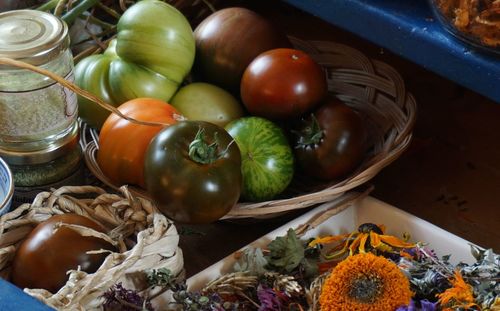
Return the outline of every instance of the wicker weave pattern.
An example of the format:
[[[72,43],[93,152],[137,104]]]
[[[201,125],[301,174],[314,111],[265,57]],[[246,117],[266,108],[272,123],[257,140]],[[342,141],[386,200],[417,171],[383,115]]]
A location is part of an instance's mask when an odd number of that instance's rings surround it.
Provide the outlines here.
[[[327,71],[329,91],[355,110],[362,116],[368,129],[369,141],[370,148],[359,168],[349,176],[343,180],[327,184],[308,184],[303,187],[296,185],[292,186],[280,199],[262,202],[240,202],[223,218],[262,218],[268,217],[292,210],[304,208],[329,201],[358,186],[367,182],[385,167],[397,159],[409,145],[412,137],[412,131],[416,118],[416,103],[414,97],[406,91],[403,79],[394,69],[385,63],[367,58],[364,54],[353,48],[332,42],[322,41],[305,41],[294,38],[290,38],[295,47],[306,52]],[[109,186],[116,188],[101,172],[96,161],[97,146],[92,142],[87,145],[85,156],[88,167],[99,179]],[[147,197],[147,193],[138,189],[131,189],[135,194]]]

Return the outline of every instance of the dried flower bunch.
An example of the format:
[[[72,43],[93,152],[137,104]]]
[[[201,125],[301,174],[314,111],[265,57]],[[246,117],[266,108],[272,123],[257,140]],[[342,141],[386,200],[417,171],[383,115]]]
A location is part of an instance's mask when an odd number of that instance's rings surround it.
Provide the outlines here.
[[[401,238],[385,234],[385,226],[367,223],[361,225],[356,231],[346,234],[320,237],[305,240],[300,238],[292,228],[285,235],[275,239],[264,248],[248,248],[240,253],[231,273],[225,274],[207,284],[199,291],[187,291],[185,283],[164,282],[173,292],[174,301],[169,307],[178,310],[255,310],[261,311],[284,310],[384,310],[408,311],[427,310],[465,311],[470,310],[500,310],[500,256],[491,251],[472,247],[472,252],[477,261],[473,264],[454,265],[449,262],[450,256],[438,258],[435,253],[422,243],[410,243],[408,234]],[[135,299],[143,310],[149,310],[147,300]]]

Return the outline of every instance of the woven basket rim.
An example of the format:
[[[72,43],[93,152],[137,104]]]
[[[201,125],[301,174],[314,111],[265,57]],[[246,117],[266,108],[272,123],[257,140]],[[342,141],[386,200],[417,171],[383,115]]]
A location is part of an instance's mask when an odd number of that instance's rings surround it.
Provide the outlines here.
[[[295,47],[305,51],[323,67],[329,76],[328,83],[330,93],[354,108],[359,107],[367,107],[369,112],[388,124],[386,129],[379,129],[384,135],[383,142],[375,152],[365,155],[365,159],[359,168],[349,176],[333,184],[327,184],[319,191],[304,193],[292,197],[258,202],[238,202],[229,213],[221,219],[250,218],[267,218],[276,216],[286,212],[315,205],[329,201],[367,182],[377,175],[382,169],[397,159],[408,147],[412,138],[412,130],[416,120],[416,114],[417,108],[415,98],[406,90],[403,78],[394,68],[383,62],[369,58],[355,48],[339,43],[328,41],[306,41],[293,37],[289,37]],[[95,139],[84,146],[84,158],[88,168],[100,181],[112,188],[117,189],[118,185],[113,184],[101,171],[96,160],[97,147]],[[130,191],[137,195],[150,199],[146,191],[135,187],[129,186]],[[348,62],[338,67],[339,61]]]

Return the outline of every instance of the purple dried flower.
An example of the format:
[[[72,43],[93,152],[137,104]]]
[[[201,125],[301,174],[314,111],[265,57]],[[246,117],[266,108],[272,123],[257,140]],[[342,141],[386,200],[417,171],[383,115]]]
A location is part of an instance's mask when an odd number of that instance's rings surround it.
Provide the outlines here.
[[[409,305],[401,306],[396,309],[396,311],[415,311],[417,310],[415,306],[415,302],[412,300],[411,300]]]
[[[415,300],[411,300],[409,305],[400,307],[395,311],[436,311],[437,309],[437,302],[435,303],[429,301],[425,299],[424,300],[420,300],[419,303],[421,307],[420,308],[416,306]]]
[[[438,302],[431,302],[426,299],[420,301],[421,309],[421,311],[435,311],[437,310],[437,306]]]
[[[139,308],[144,308],[145,310],[154,311],[154,310],[150,302],[148,301],[144,304],[144,298],[139,295],[136,291],[127,289],[123,287],[121,283],[118,283],[113,286],[107,291],[102,295],[105,299],[103,306],[104,310],[109,311],[119,310],[124,311],[135,311]]]
[[[261,304],[258,310],[261,311],[272,311],[281,310],[281,302],[278,296],[274,290],[262,284],[258,286],[257,291],[257,296]]]

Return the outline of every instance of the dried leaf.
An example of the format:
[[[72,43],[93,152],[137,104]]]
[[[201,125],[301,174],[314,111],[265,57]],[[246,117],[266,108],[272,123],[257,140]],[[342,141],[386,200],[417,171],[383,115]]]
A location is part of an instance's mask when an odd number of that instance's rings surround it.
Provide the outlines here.
[[[244,250],[242,255],[234,265],[234,271],[242,271],[240,272],[247,271],[254,275],[259,275],[265,273],[266,271],[265,267],[268,263],[262,252],[261,248],[253,248],[249,247]]]
[[[286,236],[282,237],[278,237],[269,244],[268,247],[270,251],[270,255],[266,257],[266,258],[271,266],[290,272],[299,266],[304,258],[304,247],[303,242],[298,239],[296,234],[293,229],[289,229]]]

